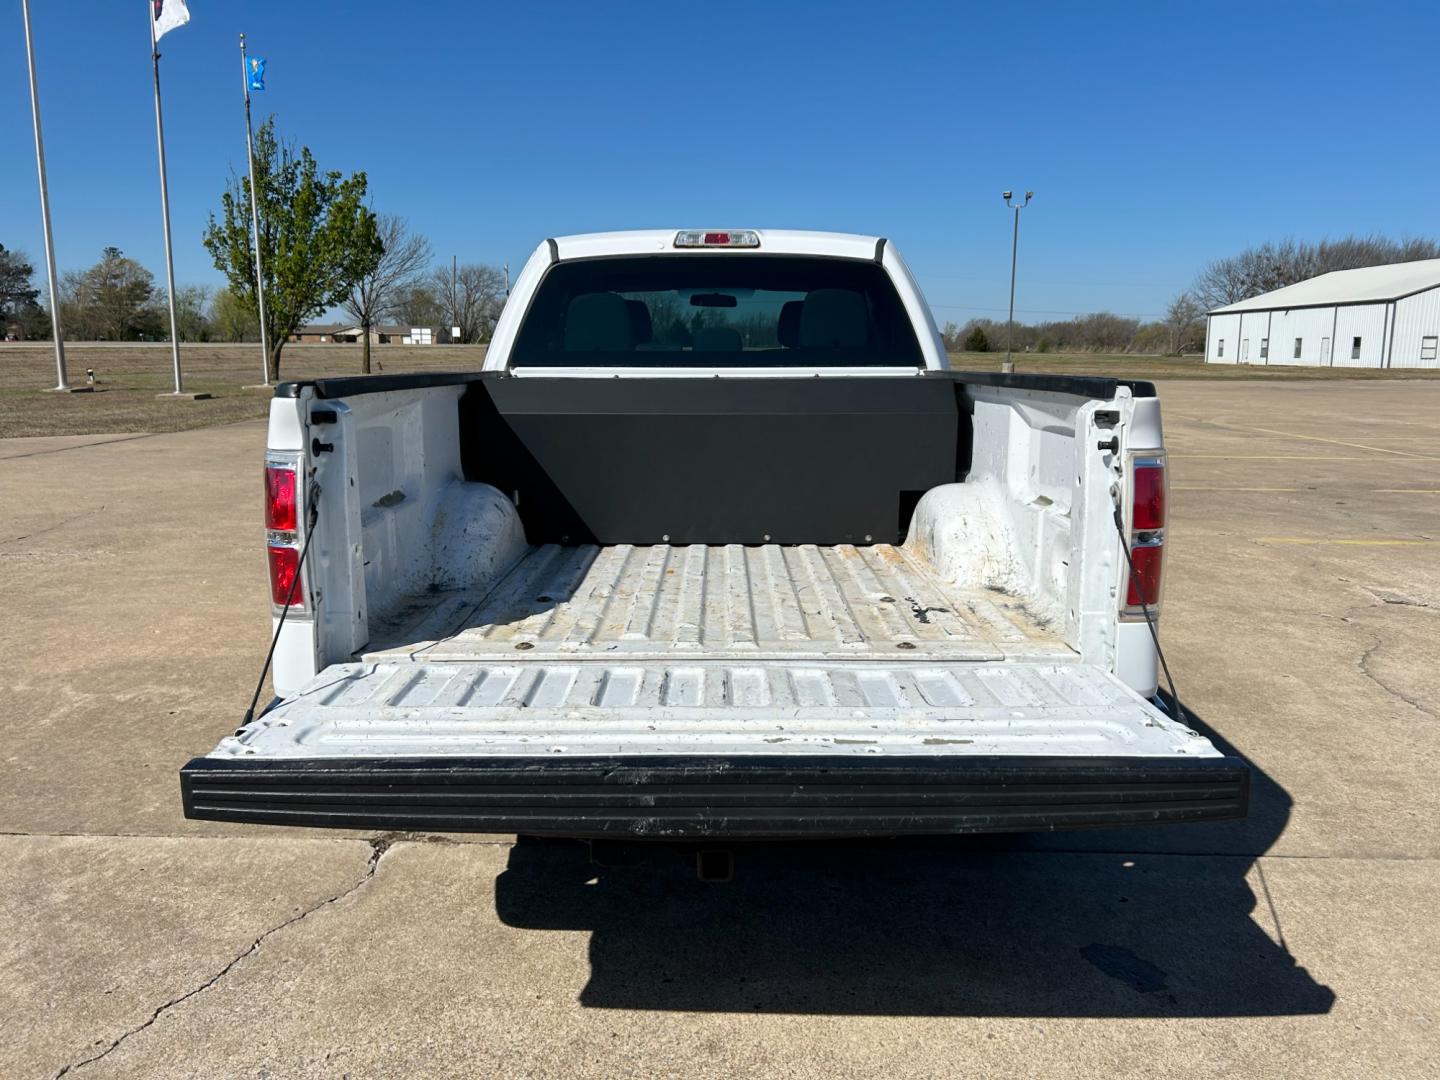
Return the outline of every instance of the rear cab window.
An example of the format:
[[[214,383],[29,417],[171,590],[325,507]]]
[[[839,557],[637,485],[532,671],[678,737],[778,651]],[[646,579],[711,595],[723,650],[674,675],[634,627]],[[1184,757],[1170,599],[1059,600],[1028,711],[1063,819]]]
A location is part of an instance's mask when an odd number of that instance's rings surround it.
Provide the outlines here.
[[[828,257],[773,255],[728,252],[609,257],[561,262],[548,270],[523,321],[510,360],[511,367],[743,368],[760,367],[925,367],[919,341],[888,273],[873,261]]]

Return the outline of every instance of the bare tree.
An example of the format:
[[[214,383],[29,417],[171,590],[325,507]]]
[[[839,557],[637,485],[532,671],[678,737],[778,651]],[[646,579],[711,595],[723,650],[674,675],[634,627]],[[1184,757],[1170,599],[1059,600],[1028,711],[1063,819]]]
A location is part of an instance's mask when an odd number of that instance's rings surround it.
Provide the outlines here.
[[[398,289],[390,315],[406,326],[415,327],[441,327],[445,318],[433,279],[427,276]]]
[[[1205,266],[1197,276],[1192,287],[1192,293],[1207,310],[1225,306],[1247,298],[1252,294],[1237,257],[1229,257],[1215,260]]]
[[[1374,235],[1367,237],[1348,236],[1337,240],[1326,239],[1317,244],[1289,239],[1279,242],[1268,242],[1230,257],[1215,260],[1200,272],[1191,291],[1204,310],[1208,310],[1234,303],[1332,271],[1440,257],[1440,245],[1425,239],[1394,240]]]
[[[1183,291],[1168,304],[1163,326],[1167,329],[1168,354],[1177,355],[1181,354],[1187,345],[1192,343],[1199,328],[1202,324],[1203,311],[1189,291]]]
[[[505,300],[504,274],[499,268],[478,264],[453,265],[449,267],[438,267],[430,274],[429,283],[448,328],[459,328],[459,342],[469,344],[487,340]]]
[[[404,293],[417,279],[431,258],[431,247],[424,237],[410,233],[405,219],[395,215],[380,215],[377,219],[377,232],[384,250],[373,270],[356,281],[341,307],[360,325],[362,348],[361,371],[367,374],[371,372],[371,331],[380,319],[396,310]]]
[[[1118,315],[1108,312],[1100,312],[1075,317],[1066,325],[1080,347],[1105,352],[1121,352],[1129,347],[1141,322],[1137,319]]]
[[[1206,310],[1223,306],[1302,281],[1321,272],[1318,249],[1315,245],[1287,239],[1278,243],[1270,242],[1244,251],[1237,255],[1213,261],[1202,270],[1191,291]]]
[[[202,342],[210,340],[212,330],[209,311],[212,288],[207,285],[182,285],[176,289],[177,323],[181,341]],[[164,289],[157,289],[157,301],[164,298]]]
[[[1336,240],[1325,239],[1317,246],[1316,257],[1319,273],[1346,269],[1440,257],[1440,246],[1430,239],[1408,238],[1399,242],[1377,235],[1364,237],[1349,236]]]
[[[1424,238],[1407,238],[1397,244],[1394,250],[1395,258],[1391,261],[1402,262],[1440,258],[1440,244],[1433,240]]]

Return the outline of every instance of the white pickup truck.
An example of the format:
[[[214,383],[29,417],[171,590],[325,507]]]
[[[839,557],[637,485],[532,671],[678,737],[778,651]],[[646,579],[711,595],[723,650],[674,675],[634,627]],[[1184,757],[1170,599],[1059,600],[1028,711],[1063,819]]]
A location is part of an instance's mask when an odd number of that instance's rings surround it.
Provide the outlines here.
[[[1239,818],[1247,812],[1249,768],[1188,727],[1156,689],[1166,483],[1159,403],[1150,384],[1111,379],[953,372],[922,294],[893,245],[874,237],[770,229],[589,234],[544,241],[520,274],[480,371],[325,379],[280,385],[271,406],[265,473],[275,701],[181,771],[184,811],[190,818],[376,829],[503,832],[616,840],[879,836],[1040,830]]]

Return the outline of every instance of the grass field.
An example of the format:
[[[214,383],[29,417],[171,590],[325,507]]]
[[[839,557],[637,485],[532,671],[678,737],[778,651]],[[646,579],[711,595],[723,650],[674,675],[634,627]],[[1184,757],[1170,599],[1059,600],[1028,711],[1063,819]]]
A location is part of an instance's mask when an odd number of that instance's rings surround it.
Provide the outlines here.
[[[47,343],[0,344],[0,437],[176,431],[263,417],[268,410],[269,392],[243,389],[259,381],[260,359],[256,345],[186,345],[182,350],[186,390],[209,392],[213,397],[203,402],[156,398],[172,388],[169,345],[161,343],[133,344],[74,343],[65,350],[71,384],[84,386],[87,367],[94,370],[97,382],[94,393],[58,394],[48,391],[54,383],[53,351]],[[1311,367],[1207,365],[1198,359],[1094,354],[1021,354],[1016,357],[1017,371],[1107,375],[1143,379],[1404,379],[1440,377],[1440,371],[1399,370],[1385,371]],[[485,356],[485,346],[385,346],[373,349],[378,371],[478,370]],[[359,347],[351,345],[288,345],[282,359],[282,379],[298,379],[359,373]],[[998,370],[1003,356],[996,353],[952,353],[952,364],[961,370]]]
[[[181,346],[185,390],[211,393],[212,399],[199,401],[160,399],[155,395],[173,390],[170,348],[166,343],[123,344],[87,343],[66,346],[68,378],[73,386],[85,385],[87,367],[95,371],[96,389],[94,393],[64,394],[49,392],[55,381],[53,348],[47,343],[0,344],[0,437],[180,431],[266,416],[271,395],[264,389],[243,389],[260,382],[261,360],[258,345],[197,344]],[[419,346],[385,345],[371,351],[378,371],[474,370],[482,366],[485,346]],[[289,345],[282,354],[282,380],[359,374],[359,345]]]

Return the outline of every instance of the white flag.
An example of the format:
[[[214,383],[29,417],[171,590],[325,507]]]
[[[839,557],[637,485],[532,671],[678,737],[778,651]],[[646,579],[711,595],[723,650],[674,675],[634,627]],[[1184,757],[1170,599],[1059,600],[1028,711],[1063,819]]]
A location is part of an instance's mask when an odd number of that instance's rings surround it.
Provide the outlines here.
[[[154,0],[153,14],[154,26],[154,36],[157,41],[168,31],[185,25],[191,18],[184,0]]]

